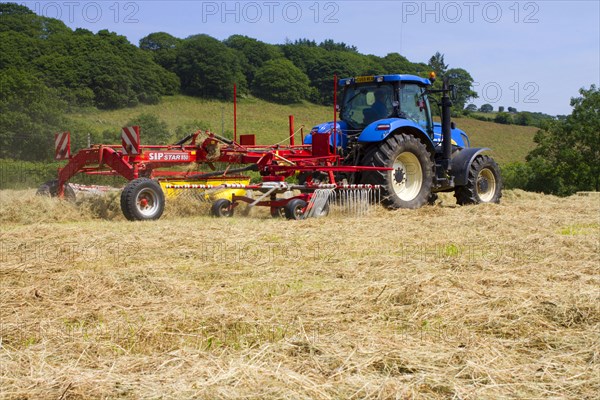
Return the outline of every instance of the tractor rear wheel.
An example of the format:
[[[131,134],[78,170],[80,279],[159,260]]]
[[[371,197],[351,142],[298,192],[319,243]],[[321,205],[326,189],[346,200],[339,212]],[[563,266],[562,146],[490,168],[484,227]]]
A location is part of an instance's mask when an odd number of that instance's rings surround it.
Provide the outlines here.
[[[46,182],[39,187],[36,193],[37,196],[58,197],[58,180],[52,180],[47,182]],[[69,201],[75,201],[76,197],[75,191],[71,185],[67,183],[64,186],[63,194],[65,199]]]
[[[149,178],[138,178],[128,183],[123,190],[121,194],[121,208],[124,215],[129,221],[154,220],[159,219],[164,210],[165,204],[165,199],[164,194],[160,185],[157,181]]]
[[[459,205],[475,204],[482,203],[499,203],[501,196],[502,182],[499,168],[496,162],[489,156],[479,156],[473,162],[470,167],[466,185],[457,187],[455,191],[455,196]]]
[[[362,165],[369,166],[394,168],[390,171],[367,171],[362,173],[362,184],[381,185],[382,195],[382,203],[387,207],[392,209],[405,208],[418,208],[428,203],[431,192],[434,174],[434,164],[431,154],[420,140],[410,134],[400,133],[389,137],[384,141],[378,144],[365,154]]]

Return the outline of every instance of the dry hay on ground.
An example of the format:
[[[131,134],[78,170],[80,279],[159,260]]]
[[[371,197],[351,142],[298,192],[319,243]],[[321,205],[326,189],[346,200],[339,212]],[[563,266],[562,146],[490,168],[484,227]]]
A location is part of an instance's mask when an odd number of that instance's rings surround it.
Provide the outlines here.
[[[559,198],[509,190],[500,205],[456,207],[448,195],[436,207],[392,212],[376,209],[362,219],[336,215],[327,218],[301,221],[274,220],[259,211],[246,218],[212,219],[199,206],[170,204],[164,219],[149,223],[125,222],[110,198],[93,207],[87,200],[76,207],[49,199],[34,199],[30,192],[0,192],[0,398],[203,398],[300,398],[323,399],[374,398],[494,399],[499,398],[597,398],[600,387],[599,199],[589,197]]]

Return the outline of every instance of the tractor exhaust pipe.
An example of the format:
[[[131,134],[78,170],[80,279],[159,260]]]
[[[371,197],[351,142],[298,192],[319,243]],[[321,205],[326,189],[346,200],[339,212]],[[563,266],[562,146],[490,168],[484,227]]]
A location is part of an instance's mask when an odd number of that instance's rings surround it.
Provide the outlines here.
[[[448,78],[444,77],[441,103],[442,147],[442,152],[443,156],[442,161],[442,166],[446,171],[450,171],[451,165],[450,161],[452,153],[451,120],[451,112],[452,102],[450,98],[450,89],[448,83]]]

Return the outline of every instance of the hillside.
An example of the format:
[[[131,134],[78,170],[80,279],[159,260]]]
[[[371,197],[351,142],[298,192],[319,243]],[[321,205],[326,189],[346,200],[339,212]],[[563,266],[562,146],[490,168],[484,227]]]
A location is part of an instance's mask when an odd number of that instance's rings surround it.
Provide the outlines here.
[[[233,131],[233,103],[213,100],[205,100],[181,95],[164,97],[162,103],[157,105],[140,105],[136,107],[112,111],[92,110],[70,115],[74,120],[87,126],[96,131],[113,130],[117,141],[120,127],[135,116],[144,113],[154,114],[166,122],[173,133],[177,127],[197,120],[203,128],[221,133],[222,112],[224,115],[224,130],[230,138]],[[332,108],[308,103],[287,106],[267,102],[254,98],[246,98],[238,102],[238,133],[255,133],[259,142],[264,144],[275,143],[285,139],[288,134],[288,115],[295,115],[296,129],[305,124],[305,134],[317,123],[334,119]],[[533,137],[538,128],[512,125],[504,125],[465,118],[455,119],[457,126],[466,131],[470,136],[473,146],[492,148],[494,156],[500,164],[516,161],[524,161],[526,155],[534,146]]]
[[[118,211],[98,218],[107,208],[96,203],[82,203],[77,209],[67,203],[33,196],[33,191],[0,191],[0,287],[0,388],[1,399],[41,398],[68,399],[114,398],[279,399],[283,398],[338,399],[448,399],[549,398],[588,399],[597,398],[599,369],[598,330],[600,326],[598,265],[599,203],[593,196],[561,198],[508,190],[501,205],[455,207],[449,195],[436,207],[390,212],[376,207],[364,218],[333,214],[326,218],[297,221],[273,220],[264,209],[226,220],[207,217],[205,210],[178,208],[171,202],[163,219],[149,223],[127,223]],[[118,198],[110,206],[118,210]],[[453,233],[445,232],[450,221]]]

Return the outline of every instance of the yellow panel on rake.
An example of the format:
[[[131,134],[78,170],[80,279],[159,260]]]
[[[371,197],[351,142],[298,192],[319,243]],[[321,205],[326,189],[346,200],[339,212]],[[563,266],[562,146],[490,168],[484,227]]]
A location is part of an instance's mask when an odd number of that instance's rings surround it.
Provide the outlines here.
[[[201,180],[161,180],[160,183],[161,187],[167,198],[173,198],[179,195],[183,191],[196,190],[198,189],[191,189],[175,188],[167,187],[174,185],[178,186],[182,185],[210,185],[214,188],[208,189],[207,188],[204,196],[205,200],[214,201],[218,199],[226,199],[231,200],[233,195],[239,196],[243,196],[247,193],[245,189],[219,188],[215,188],[220,185],[227,184],[235,184],[248,185],[250,182],[250,178],[242,177],[219,177],[217,178],[213,178]]]

